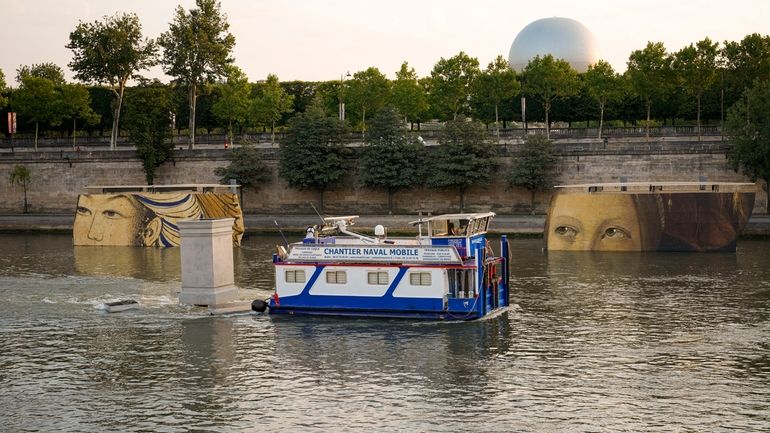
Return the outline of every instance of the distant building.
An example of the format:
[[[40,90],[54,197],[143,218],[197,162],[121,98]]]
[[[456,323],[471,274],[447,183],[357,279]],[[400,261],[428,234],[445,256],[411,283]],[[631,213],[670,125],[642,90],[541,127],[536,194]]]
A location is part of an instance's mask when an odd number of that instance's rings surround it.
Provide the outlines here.
[[[601,58],[597,40],[588,28],[574,19],[557,17],[536,20],[522,29],[511,44],[508,61],[512,68],[518,72],[523,70],[532,58],[538,55],[542,56],[550,54],[555,58],[565,60],[576,70],[581,73],[586,71],[589,65],[596,63]]]

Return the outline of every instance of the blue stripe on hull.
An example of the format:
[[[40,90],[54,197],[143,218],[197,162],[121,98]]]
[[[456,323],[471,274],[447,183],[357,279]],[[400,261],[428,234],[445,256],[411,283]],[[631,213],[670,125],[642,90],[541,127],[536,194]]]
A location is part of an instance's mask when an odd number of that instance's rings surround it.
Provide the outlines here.
[[[319,308],[285,307],[282,305],[277,307],[273,306],[269,309],[270,314],[285,315],[307,315],[330,316],[353,317],[390,318],[418,319],[425,320],[473,320],[479,318],[474,310],[468,314],[449,313],[445,311],[403,311],[381,310],[359,309],[344,308],[340,309]]]

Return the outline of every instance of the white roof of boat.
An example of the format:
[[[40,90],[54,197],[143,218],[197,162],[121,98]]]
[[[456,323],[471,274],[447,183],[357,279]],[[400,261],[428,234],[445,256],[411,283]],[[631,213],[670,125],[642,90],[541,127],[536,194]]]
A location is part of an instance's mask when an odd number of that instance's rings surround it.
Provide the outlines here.
[[[497,215],[493,212],[486,212],[484,213],[467,213],[445,214],[438,215],[425,217],[408,223],[414,225],[430,221],[440,220],[459,219],[478,219]]]

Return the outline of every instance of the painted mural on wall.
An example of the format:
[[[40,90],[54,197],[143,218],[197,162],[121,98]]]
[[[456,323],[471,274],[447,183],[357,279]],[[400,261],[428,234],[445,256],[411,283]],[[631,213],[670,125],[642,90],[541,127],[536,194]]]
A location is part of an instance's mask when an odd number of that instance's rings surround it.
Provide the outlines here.
[[[576,251],[673,251],[696,252],[735,252],[737,237],[748,221],[754,205],[754,192],[722,192],[701,191],[695,192],[612,192],[597,193],[585,192],[556,194],[552,198],[545,228],[545,242],[547,250]]]
[[[244,230],[243,217],[237,194],[229,193],[134,193],[112,194],[80,194],[78,199],[73,229],[73,245],[132,246],[156,246],[165,247],[180,246],[180,237],[177,222],[186,219],[217,218],[235,218],[233,226],[233,244],[239,247]]]

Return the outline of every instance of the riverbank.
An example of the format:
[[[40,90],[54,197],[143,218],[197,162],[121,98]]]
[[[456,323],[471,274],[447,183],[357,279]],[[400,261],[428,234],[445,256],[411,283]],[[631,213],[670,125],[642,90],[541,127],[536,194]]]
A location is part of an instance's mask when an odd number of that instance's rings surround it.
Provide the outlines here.
[[[38,232],[67,233],[71,232],[74,215],[68,214],[0,214],[0,232]],[[244,219],[247,233],[254,234],[271,234],[278,233],[279,227],[285,234],[302,234],[308,225],[319,222],[318,215],[246,215]],[[497,215],[494,220],[490,229],[491,233],[528,237],[542,237],[545,219],[545,215]],[[361,215],[353,228],[368,233],[378,224],[385,226],[391,233],[412,233],[416,230],[408,223],[420,217],[415,215]],[[770,215],[753,215],[741,237],[770,237]]]

